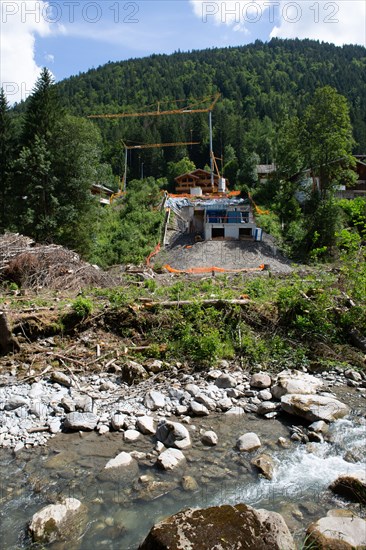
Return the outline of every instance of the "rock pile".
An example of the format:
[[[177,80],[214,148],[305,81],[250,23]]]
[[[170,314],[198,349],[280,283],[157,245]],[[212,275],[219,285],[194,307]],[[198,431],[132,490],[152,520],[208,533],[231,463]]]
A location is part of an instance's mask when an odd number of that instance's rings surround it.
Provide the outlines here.
[[[348,414],[349,408],[327,392],[313,393],[322,390],[324,383],[320,375],[314,376],[296,371],[284,371],[272,380],[267,373],[259,373],[251,376],[241,370],[231,370],[224,364],[222,370],[212,369],[204,378],[201,373],[178,376],[178,371],[172,367],[170,378],[157,374],[142,380],[138,385],[131,387],[121,378],[120,373],[72,377],[57,371],[50,372],[48,378],[29,383],[18,384],[10,377],[0,377],[0,446],[17,449],[45,444],[49,438],[61,431],[82,431],[95,430],[101,434],[111,431],[129,431],[125,438],[131,442],[138,436],[133,430],[145,435],[154,435],[157,427],[157,439],[166,447],[174,447],[182,450],[191,444],[188,430],[182,425],[190,423],[192,417],[209,416],[212,412],[244,417],[248,413],[255,413],[268,420],[284,413],[293,415],[313,423],[308,428],[294,427],[291,438],[297,441],[322,441],[329,423]],[[366,380],[364,374],[360,374],[360,379],[352,378],[362,395],[366,396]],[[335,373],[332,384],[345,384],[344,375]],[[216,445],[215,437],[205,437],[205,445]],[[180,419],[180,423],[169,420],[170,416]],[[136,365],[147,374],[142,365]]]

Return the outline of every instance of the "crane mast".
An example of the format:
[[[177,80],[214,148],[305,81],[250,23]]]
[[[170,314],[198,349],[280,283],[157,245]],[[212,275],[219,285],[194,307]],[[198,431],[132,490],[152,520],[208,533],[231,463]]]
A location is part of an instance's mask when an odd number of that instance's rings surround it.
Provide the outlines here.
[[[168,115],[178,115],[198,113],[209,113],[209,135],[211,184],[212,190],[214,187],[214,161],[212,129],[212,111],[221,95],[220,92],[199,100],[193,100],[180,109],[160,110],[161,102],[157,102],[157,110],[131,113],[117,113],[95,114],[90,115],[86,118],[95,119],[112,119],[132,117],[161,116]],[[123,179],[123,189],[126,190],[127,172],[127,150],[132,149],[155,147],[163,147],[185,145],[196,144],[200,142],[182,142],[180,143],[154,144],[150,145],[149,144],[136,146],[125,146],[125,167]],[[212,101],[208,107],[196,107],[208,101]],[[175,103],[182,101],[186,102],[186,100],[176,100]]]

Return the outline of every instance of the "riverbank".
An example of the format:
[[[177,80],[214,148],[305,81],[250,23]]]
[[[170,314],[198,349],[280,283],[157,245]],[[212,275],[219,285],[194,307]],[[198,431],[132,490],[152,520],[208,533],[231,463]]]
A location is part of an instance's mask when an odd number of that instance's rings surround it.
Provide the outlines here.
[[[90,420],[90,414],[100,417],[95,427],[78,425],[74,431],[64,425],[69,414],[63,409],[59,433],[40,432],[33,435],[47,438],[47,444],[26,444],[15,452],[8,447],[0,451],[3,480],[1,522],[4,548],[27,548],[31,543],[27,533],[27,526],[33,515],[47,504],[61,501],[65,497],[77,498],[87,508],[88,520],[81,540],[71,542],[82,550],[92,547],[135,549],[158,519],[189,506],[207,506],[241,502],[281,513],[296,540],[303,540],[307,525],[334,508],[343,508],[362,516],[362,508],[333,494],[328,487],[339,475],[361,471],[365,464],[365,378],[355,381],[355,372],[331,372],[315,375],[287,372],[270,380],[268,373],[249,373],[225,363],[205,373],[176,375],[156,374],[134,387],[120,382],[117,375],[93,375],[87,379],[77,378],[69,388],[55,381],[41,381],[22,387],[23,398],[30,399],[29,393],[42,390],[41,400],[46,404],[49,395],[68,396],[68,406],[77,405],[76,391],[84,397],[92,391],[93,413],[79,410],[78,414]],[[289,381],[314,389],[319,397],[334,398],[348,407],[347,414],[340,420],[314,423],[299,416],[286,413],[272,393],[290,389]],[[246,434],[256,434],[260,443],[249,449],[239,448],[238,441]],[[159,460],[162,454],[174,450],[185,457],[178,463]],[[114,468],[106,468],[107,464],[120,455],[131,460]],[[272,469],[267,470],[258,459],[266,455]],[[20,408],[2,412],[8,420]],[[2,386],[1,391],[14,391],[15,386]],[[175,427],[164,432],[164,426]]]
[[[185,507],[243,503],[281,513],[297,542],[304,539],[307,525],[337,507],[361,516],[365,513],[361,505],[343,499],[328,488],[342,474],[355,474],[365,468],[365,404],[366,388],[365,361],[362,351],[351,345],[351,330],[363,328],[362,308],[341,290],[339,274],[330,270],[321,279],[318,271],[275,277],[270,275],[197,278],[152,275],[143,270],[124,274],[120,287],[69,292],[8,290],[2,297],[2,307],[17,348],[0,359],[0,465],[3,482],[1,497],[1,524],[6,550],[32,547],[27,528],[34,514],[71,496],[81,502],[85,522],[82,532],[58,546],[86,550],[95,547],[136,549],[155,522]],[[346,324],[351,318],[359,323],[351,326]]]

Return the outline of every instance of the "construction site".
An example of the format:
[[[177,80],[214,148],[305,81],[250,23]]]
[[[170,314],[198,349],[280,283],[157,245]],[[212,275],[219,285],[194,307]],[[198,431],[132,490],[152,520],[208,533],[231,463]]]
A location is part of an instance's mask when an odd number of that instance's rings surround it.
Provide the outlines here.
[[[186,104],[178,109],[162,110],[159,103],[154,111],[129,113],[90,115],[90,118],[110,119],[132,117],[155,117],[201,113],[208,113],[209,143],[208,156],[211,170],[198,168],[175,177],[173,194],[166,192],[161,206],[165,211],[165,218],[160,242],[147,259],[147,266],[166,270],[172,273],[189,273],[194,274],[222,272],[236,272],[272,270],[285,272],[291,270],[288,262],[278,251],[273,239],[266,235],[256,223],[256,214],[263,215],[270,213],[260,209],[255,203],[250,195],[244,196],[239,190],[230,190],[230,184],[220,172],[218,161],[223,161],[222,157],[216,157],[213,150],[212,112],[221,94],[217,94],[193,104]],[[124,142],[124,172],[121,182],[120,190],[116,193],[106,193],[106,189],[99,189],[99,193],[105,193],[100,202],[106,203],[121,200],[128,190],[128,153],[147,149],[198,145],[199,141],[176,142],[130,145]]]

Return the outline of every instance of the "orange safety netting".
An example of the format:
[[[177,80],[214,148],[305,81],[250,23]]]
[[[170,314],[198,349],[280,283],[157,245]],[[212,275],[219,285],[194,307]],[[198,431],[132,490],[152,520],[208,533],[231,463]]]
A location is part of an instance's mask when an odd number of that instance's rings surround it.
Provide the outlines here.
[[[260,266],[252,268],[246,268],[230,269],[220,268],[215,266],[209,267],[195,267],[183,270],[178,269],[174,268],[168,264],[162,266],[171,273],[175,273],[177,274],[181,273],[188,274],[199,274],[216,272],[221,273],[232,273],[247,272],[260,271],[264,270],[265,266],[266,265],[262,264]]]
[[[158,243],[154,249],[148,256],[146,259],[146,264],[148,267],[152,267],[151,265],[151,261],[152,257],[153,257],[159,252],[161,247],[160,243]]]
[[[259,207],[255,202],[252,197],[250,193],[248,191],[248,196],[254,207],[257,214],[260,215],[266,215],[270,214],[270,211],[268,210],[264,210]]]

